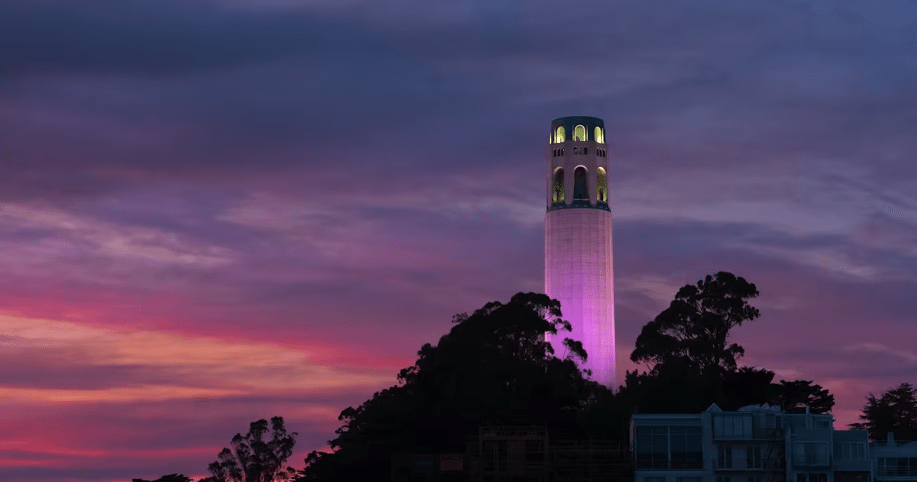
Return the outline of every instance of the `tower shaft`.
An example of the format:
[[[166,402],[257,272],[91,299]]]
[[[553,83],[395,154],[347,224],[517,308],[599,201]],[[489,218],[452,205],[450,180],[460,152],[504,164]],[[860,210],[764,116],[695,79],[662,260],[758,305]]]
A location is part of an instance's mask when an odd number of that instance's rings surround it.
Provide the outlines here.
[[[589,357],[583,367],[592,370],[593,379],[614,389],[616,382],[612,230],[612,218],[608,202],[608,161],[603,121],[592,117],[567,117],[553,120],[551,142],[547,150],[547,205],[545,223],[545,293],[560,301],[564,318],[571,322],[573,331],[549,339],[560,357],[565,352],[561,339],[568,337],[581,341]]]

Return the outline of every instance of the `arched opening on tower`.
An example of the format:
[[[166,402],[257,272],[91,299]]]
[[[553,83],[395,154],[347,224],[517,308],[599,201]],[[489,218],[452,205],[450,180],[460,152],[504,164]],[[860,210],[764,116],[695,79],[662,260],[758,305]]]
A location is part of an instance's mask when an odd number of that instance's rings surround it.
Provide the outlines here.
[[[601,167],[597,167],[597,201],[600,202],[607,203],[607,177],[605,169]]]
[[[577,125],[574,129],[574,141],[587,141],[586,132],[586,128],[582,125]]]
[[[587,189],[587,172],[585,167],[579,165],[574,172],[574,194],[573,201],[589,200]]]
[[[554,172],[554,179],[552,193],[552,200],[554,204],[563,203],[565,198],[564,187],[564,172],[563,168],[558,167]]]
[[[565,142],[565,130],[563,126],[558,126],[555,132],[555,143],[561,143]]]
[[[598,126],[595,127],[594,137],[595,141],[599,143],[604,143],[604,132],[602,128]]]

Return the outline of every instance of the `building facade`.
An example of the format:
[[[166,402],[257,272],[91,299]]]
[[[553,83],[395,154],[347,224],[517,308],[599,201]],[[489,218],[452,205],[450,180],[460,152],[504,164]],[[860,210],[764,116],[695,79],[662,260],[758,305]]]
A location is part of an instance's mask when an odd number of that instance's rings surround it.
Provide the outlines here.
[[[564,318],[572,323],[573,333],[561,335],[559,340],[550,340],[557,353],[563,353],[562,338],[569,337],[582,342],[589,357],[584,367],[592,371],[593,379],[611,388],[616,386],[614,302],[612,239],[612,219],[609,203],[608,178],[608,151],[605,139],[604,122],[596,117],[561,117],[552,121],[550,141],[546,153],[545,282],[545,293],[560,301]]]
[[[652,414],[634,414],[631,423],[631,441],[634,458],[635,482],[873,482],[874,464],[869,455],[868,433],[864,430],[834,430],[831,414],[786,414],[779,407],[751,406],[732,412],[725,412],[713,405],[703,413],[686,415]]]
[[[890,432],[886,440],[872,444],[869,448],[869,453],[876,482],[917,482],[917,441],[897,441]]]

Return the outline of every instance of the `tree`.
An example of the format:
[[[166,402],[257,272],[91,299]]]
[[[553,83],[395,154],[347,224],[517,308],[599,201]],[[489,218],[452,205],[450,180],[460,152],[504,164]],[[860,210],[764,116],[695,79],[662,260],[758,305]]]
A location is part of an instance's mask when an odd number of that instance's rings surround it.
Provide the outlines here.
[[[610,390],[584,377],[577,362],[588,357],[582,345],[571,341],[564,341],[565,356],[558,358],[544,336],[572,330],[570,323],[562,319],[559,302],[542,294],[518,293],[508,303],[490,302],[470,315],[460,314],[453,318],[453,327],[436,345],[426,344],[419,350],[415,364],[398,373],[399,384],[377,393],[357,408],[349,407],[339,414],[342,424],[329,444],[333,452],[313,452],[307,457],[302,479],[312,481],[328,480],[350,481],[386,478],[393,457],[399,454],[427,452],[464,451],[468,436],[476,434],[481,424],[546,424],[550,426],[576,426],[577,416]]]
[[[860,417],[863,422],[852,424],[852,428],[868,430],[870,440],[875,441],[885,440],[888,432],[892,432],[896,440],[917,440],[917,389],[908,383],[903,383],[896,388],[886,391],[878,398],[871,393],[867,397],[867,402]]]
[[[297,432],[287,433],[282,416],[271,417],[270,425],[263,419],[251,423],[249,431],[245,436],[237,433],[231,440],[231,448],[225,448],[218,454],[218,460],[210,464],[208,469],[213,475],[200,482],[273,482],[290,480],[296,473],[292,467],[283,467],[286,461],[292,454]],[[270,432],[271,437],[270,441],[265,441],[265,435]]]
[[[780,380],[780,384],[772,384],[769,403],[773,405],[779,405],[785,413],[795,413],[804,412],[807,406],[811,413],[820,414],[829,413],[835,404],[834,396],[817,384],[813,385],[811,381],[802,380],[790,381]]]
[[[188,477],[183,474],[172,474],[168,475],[165,475],[155,480],[150,481],[143,479],[136,478],[132,479],[132,482],[192,482],[192,479]]]
[[[769,370],[750,367],[741,367],[736,370],[724,373],[722,379],[722,395],[716,403],[722,410],[735,410],[748,405],[756,405],[768,403],[772,384],[775,373]]]
[[[686,285],[679,290],[668,308],[643,327],[631,356],[632,361],[653,365],[654,372],[665,363],[675,363],[683,365],[700,374],[713,370],[732,371],[736,369],[736,360],[744,354],[744,349],[735,343],[729,345],[727,339],[731,328],[759,317],[759,311],[746,301],[759,295],[755,285],[730,273],[721,271],[700,281],[695,285]]]

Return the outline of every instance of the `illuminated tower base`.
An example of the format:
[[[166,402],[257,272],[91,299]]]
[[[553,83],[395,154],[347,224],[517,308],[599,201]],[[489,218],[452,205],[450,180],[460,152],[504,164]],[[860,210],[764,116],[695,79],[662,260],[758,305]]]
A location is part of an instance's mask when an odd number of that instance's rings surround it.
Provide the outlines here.
[[[545,225],[545,291],[550,297],[560,300],[564,318],[572,323],[573,333],[563,335],[581,341],[589,356],[584,366],[592,371],[593,379],[611,388],[616,388],[614,304],[612,240],[612,218],[608,203],[607,176],[608,164],[603,121],[593,117],[565,117],[553,121],[551,139],[547,154],[547,209]],[[550,339],[558,357],[566,351],[559,340]]]

